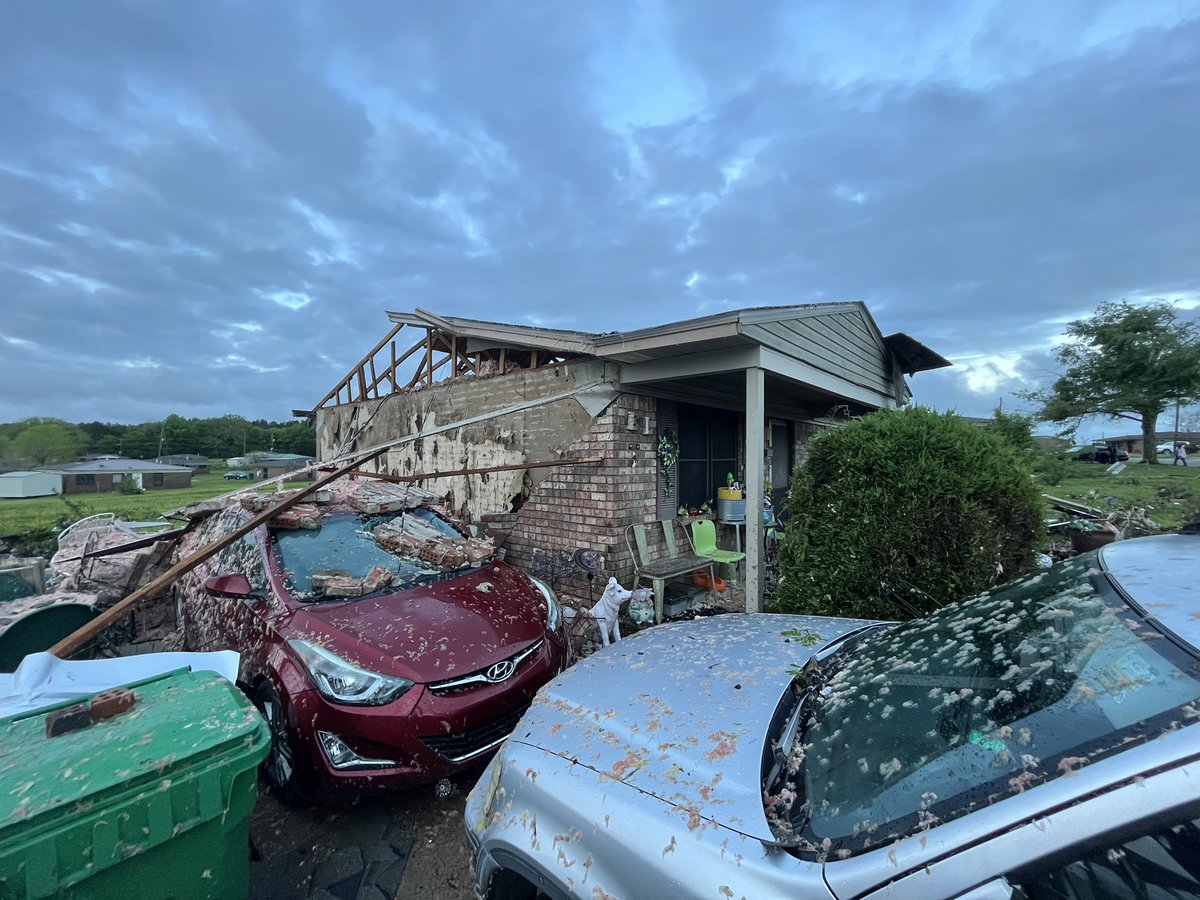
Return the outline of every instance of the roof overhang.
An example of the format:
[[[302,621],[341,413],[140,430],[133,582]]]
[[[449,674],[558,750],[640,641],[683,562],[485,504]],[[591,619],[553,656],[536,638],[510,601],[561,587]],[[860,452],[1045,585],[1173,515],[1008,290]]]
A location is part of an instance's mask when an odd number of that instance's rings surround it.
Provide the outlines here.
[[[883,338],[884,344],[897,360],[905,374],[910,375],[923,371],[952,366],[952,362],[943,357],[905,333],[897,332]]]

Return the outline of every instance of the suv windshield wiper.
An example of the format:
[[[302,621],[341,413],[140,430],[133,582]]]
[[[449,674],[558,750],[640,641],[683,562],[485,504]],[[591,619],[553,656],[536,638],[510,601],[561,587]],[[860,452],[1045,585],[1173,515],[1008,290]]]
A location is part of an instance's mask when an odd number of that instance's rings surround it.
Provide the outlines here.
[[[802,732],[801,724],[811,713],[824,684],[832,674],[840,668],[845,655],[855,648],[867,634],[880,628],[891,627],[892,623],[876,623],[835,638],[816,651],[794,675],[793,681],[788,689],[798,693],[796,706],[788,717],[772,754],[772,763],[763,782],[764,790],[768,790],[777,783],[789,756]]]

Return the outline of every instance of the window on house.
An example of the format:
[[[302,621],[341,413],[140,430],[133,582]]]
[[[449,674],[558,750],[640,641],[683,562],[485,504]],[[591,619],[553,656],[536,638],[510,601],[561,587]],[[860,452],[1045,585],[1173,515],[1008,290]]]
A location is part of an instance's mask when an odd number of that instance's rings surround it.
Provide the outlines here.
[[[716,497],[718,487],[725,485],[728,472],[738,477],[737,445],[739,416],[735,413],[702,407],[680,404],[678,411],[679,458],[678,465],[679,503],[689,507],[695,507]]]
[[[151,482],[152,487],[162,487],[164,484],[164,475],[161,473],[152,473]]]
[[[78,486],[92,486],[96,484],[95,474],[77,474],[75,477],[75,484]]]

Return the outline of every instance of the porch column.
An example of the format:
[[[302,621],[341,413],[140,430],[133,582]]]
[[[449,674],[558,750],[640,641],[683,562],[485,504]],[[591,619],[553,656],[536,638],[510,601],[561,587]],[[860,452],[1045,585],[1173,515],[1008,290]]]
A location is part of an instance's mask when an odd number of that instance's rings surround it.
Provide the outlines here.
[[[746,438],[746,465],[745,488],[746,510],[746,588],[746,612],[759,612],[762,608],[762,584],[763,530],[762,525],[765,442],[764,438],[765,406],[764,369],[757,367],[746,368],[745,432]]]

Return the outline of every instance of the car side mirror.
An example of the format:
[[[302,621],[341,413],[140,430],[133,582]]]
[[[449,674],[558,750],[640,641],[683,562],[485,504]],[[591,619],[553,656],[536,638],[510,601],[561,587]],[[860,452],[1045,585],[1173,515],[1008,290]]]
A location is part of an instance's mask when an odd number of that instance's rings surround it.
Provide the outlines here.
[[[246,576],[241,573],[212,576],[204,581],[204,589],[209,596],[220,598],[235,598],[244,600],[252,603],[261,602],[265,599],[261,593],[254,590]]]

